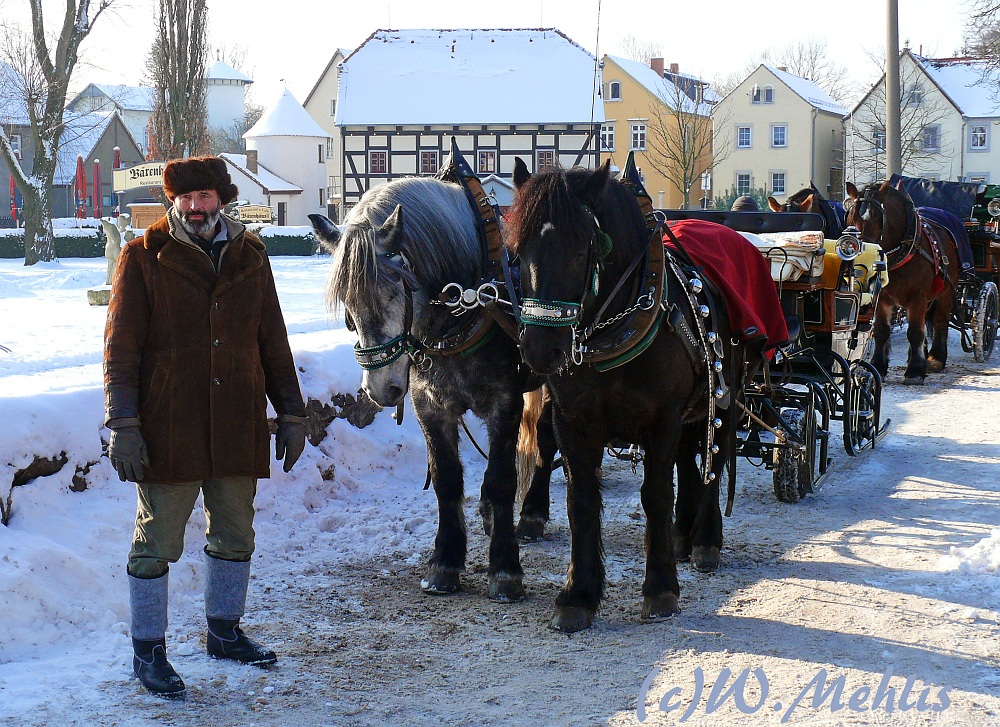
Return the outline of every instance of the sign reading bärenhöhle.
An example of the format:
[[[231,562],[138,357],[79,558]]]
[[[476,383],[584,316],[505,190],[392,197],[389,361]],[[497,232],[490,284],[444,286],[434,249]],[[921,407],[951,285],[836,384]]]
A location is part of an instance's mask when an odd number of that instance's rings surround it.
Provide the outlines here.
[[[121,192],[144,187],[160,187],[163,183],[163,172],[166,162],[150,162],[136,165],[126,169],[114,170],[113,175],[114,192]]]
[[[234,209],[234,214],[236,218],[242,222],[262,222],[269,223],[273,221],[274,217],[272,208],[266,205],[254,205],[253,204],[239,206]]]

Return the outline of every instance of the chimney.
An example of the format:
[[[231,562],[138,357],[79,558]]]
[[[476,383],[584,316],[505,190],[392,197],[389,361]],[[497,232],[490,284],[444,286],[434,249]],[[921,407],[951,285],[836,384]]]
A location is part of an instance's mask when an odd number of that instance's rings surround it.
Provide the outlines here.
[[[782,72],[788,72],[788,70],[787,66],[777,66],[777,70],[778,70]]]
[[[247,170],[254,174],[258,174],[258,150],[252,150],[248,149],[246,152],[246,166]]]
[[[671,63],[669,67],[671,73],[676,75],[679,74],[679,64],[677,63]]]
[[[650,59],[650,66],[658,76],[662,78],[664,74],[664,59],[661,57],[655,57]]]

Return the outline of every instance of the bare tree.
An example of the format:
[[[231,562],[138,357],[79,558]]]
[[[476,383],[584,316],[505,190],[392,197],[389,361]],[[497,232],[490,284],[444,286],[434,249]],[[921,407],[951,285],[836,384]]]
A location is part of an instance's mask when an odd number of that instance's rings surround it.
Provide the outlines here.
[[[14,175],[17,187],[22,194],[25,229],[25,266],[55,258],[51,195],[64,129],[64,112],[69,83],[77,63],[80,46],[102,14],[111,7],[115,0],[66,0],[65,11],[58,36],[51,36],[45,28],[41,0],[30,0],[32,28],[29,35],[10,25],[0,26],[0,51],[13,69],[0,92],[9,101],[22,106],[30,132],[33,152],[31,171],[25,169],[13,148],[6,130],[0,124],[0,155]]]
[[[933,85],[913,62],[905,62],[900,65],[901,94],[900,99],[901,158],[903,173],[910,176],[941,174],[950,177],[951,169],[941,169],[942,160],[951,156],[951,146],[942,136],[943,121],[948,117],[948,105],[942,96],[933,91]],[[886,137],[885,118],[885,74],[863,100],[848,121],[847,147],[849,158],[848,166],[853,169],[856,180],[880,180],[886,177],[885,142]]]
[[[149,157],[165,159],[201,154],[207,150],[208,142],[205,74],[207,69],[208,51],[206,20],[207,16],[206,0],[159,0],[157,8],[157,33],[146,62],[147,81],[154,90],[154,101]]]
[[[216,154],[227,152],[241,154],[246,152],[246,142],[243,136],[263,115],[265,108],[247,101],[244,118],[226,128],[214,129],[209,130],[209,153]]]
[[[993,68],[1000,68],[1000,3],[995,0],[969,0],[967,4],[969,9],[969,16],[966,27],[963,51],[967,54],[990,60]]]
[[[662,46],[654,42],[645,40],[632,35],[626,35],[619,45],[620,51],[623,57],[648,65],[651,58],[658,57],[662,57]]]
[[[710,171],[714,161],[720,161],[727,156],[727,149],[715,149],[713,158],[713,122],[711,116],[711,107],[702,101],[702,93],[696,92],[693,100],[680,85],[665,79],[658,94],[660,102],[650,106],[650,121],[648,125],[648,141],[647,162],[683,194],[685,208],[689,208],[691,192],[706,171]]]

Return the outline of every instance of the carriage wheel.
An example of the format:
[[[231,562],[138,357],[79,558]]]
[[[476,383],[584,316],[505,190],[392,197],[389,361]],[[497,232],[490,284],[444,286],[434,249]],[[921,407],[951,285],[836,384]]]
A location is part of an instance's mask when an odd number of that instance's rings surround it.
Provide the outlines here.
[[[855,455],[862,450],[872,446],[877,434],[880,394],[875,375],[866,368],[856,365],[851,370],[852,384],[850,388],[850,399],[847,403],[848,407],[844,419],[844,428],[845,448],[849,454]]]
[[[773,486],[776,498],[781,502],[796,503],[802,499],[811,484],[812,476],[809,453],[814,437],[809,436],[810,432],[814,432],[815,426],[809,427],[805,410],[789,408],[781,412],[782,420],[788,429],[806,442],[806,450],[802,451],[790,448],[777,448],[775,466],[773,472]]]
[[[997,286],[992,282],[985,282],[981,289],[972,323],[973,329],[973,352],[975,361],[980,362],[988,361],[993,351],[998,325],[998,293]]]

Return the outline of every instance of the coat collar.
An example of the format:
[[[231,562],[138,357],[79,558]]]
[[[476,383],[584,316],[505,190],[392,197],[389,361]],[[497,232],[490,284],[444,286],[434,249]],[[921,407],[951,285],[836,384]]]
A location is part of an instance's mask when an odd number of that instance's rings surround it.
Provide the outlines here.
[[[157,258],[161,265],[188,279],[217,298],[221,295],[251,275],[255,274],[263,265],[262,253],[246,242],[245,226],[228,216],[224,218],[229,232],[229,241],[222,256],[218,274],[209,258],[199,246],[193,242],[176,221],[171,208],[167,214],[147,230],[145,244],[147,248],[157,249]]]

